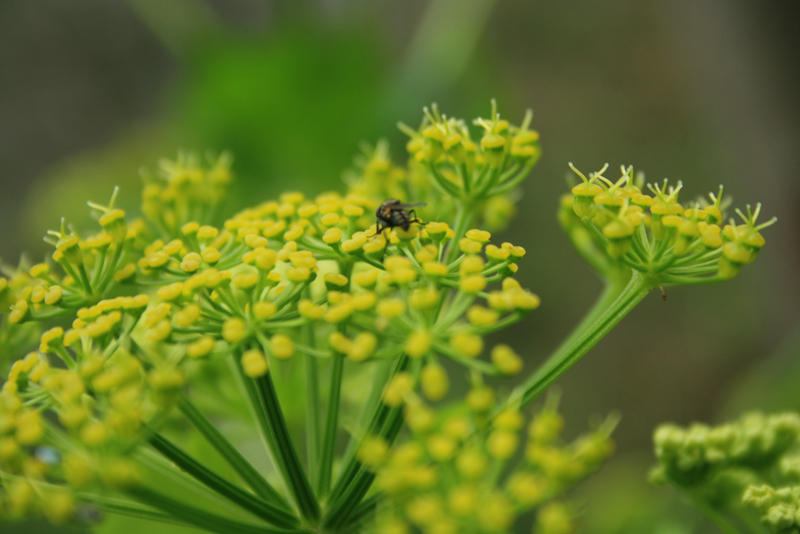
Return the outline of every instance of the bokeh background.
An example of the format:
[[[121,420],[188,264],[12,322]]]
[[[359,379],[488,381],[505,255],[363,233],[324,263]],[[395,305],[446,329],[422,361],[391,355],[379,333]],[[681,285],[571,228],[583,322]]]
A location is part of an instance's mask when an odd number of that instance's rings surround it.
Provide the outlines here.
[[[651,179],[683,179],[689,198],[725,185],[737,205],[758,201],[780,222],[766,232],[767,244],[757,262],[726,285],[671,289],[665,302],[653,294],[560,382],[562,404],[572,431],[613,410],[622,413],[616,457],[574,495],[583,514],[584,532],[673,534],[711,531],[671,490],[648,485],[652,429],[660,422],[719,421],[748,409],[800,409],[800,47],[795,2],[613,0],[558,2],[471,0],[402,1],[103,0],[1,0],[0,13],[0,257],[12,265],[24,250],[34,259],[45,252],[40,236],[65,216],[79,224],[86,219],[85,199],[106,200],[114,184],[122,187],[123,205],[138,205],[139,169],[183,148],[233,151],[238,179],[231,209],[289,188],[310,193],[341,187],[341,176],[362,140],[390,139],[398,161],[405,157],[397,120],[418,124],[422,105],[436,101],[447,114],[468,117],[487,114],[489,98],[498,98],[502,114],[515,121],[532,106],[545,153],[525,187],[515,223],[498,237],[523,244],[529,251],[519,278],[543,298],[542,308],[505,336],[534,366],[568,331],[599,293],[600,283],[563,238],[554,217],[559,195],[564,189],[568,160],[585,170],[631,162]]]

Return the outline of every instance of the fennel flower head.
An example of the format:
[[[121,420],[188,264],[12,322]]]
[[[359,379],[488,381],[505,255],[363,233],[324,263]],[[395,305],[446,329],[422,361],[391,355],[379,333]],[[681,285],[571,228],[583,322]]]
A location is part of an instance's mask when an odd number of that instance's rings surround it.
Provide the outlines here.
[[[116,207],[117,189],[106,204],[89,203],[98,225],[84,232],[64,222],[45,236],[54,249],[46,261],[9,268],[0,280],[0,299],[8,306],[0,330],[4,347],[19,350],[0,391],[0,518],[16,519],[43,515],[56,523],[90,523],[110,513],[190,525],[215,532],[501,532],[533,517],[538,533],[555,534],[573,531],[572,508],[559,500],[565,490],[599,466],[611,452],[613,417],[573,442],[561,438],[561,420],[551,400],[527,423],[523,407],[570,365],[544,366],[508,398],[500,398],[503,377],[522,373],[526,364],[518,350],[504,343],[489,345],[485,337],[521,319],[539,306],[539,298],[515,279],[527,249],[492,237],[513,216],[515,192],[540,157],[539,133],[532,129],[530,112],[517,127],[502,118],[493,102],[490,114],[469,124],[426,108],[420,128],[400,127],[409,136],[407,165],[394,165],[385,142],[363,148],[342,192],[311,194],[292,191],[242,210],[221,223],[218,219],[232,177],[230,156],[180,155],[146,176],[139,217]],[[676,201],[680,186],[652,186],[649,195],[628,167],[612,182],[599,172],[586,176],[563,201],[559,218],[579,251],[608,279],[627,281],[627,310],[654,286],[728,279],[763,246],[757,208],[724,226],[722,195],[685,206]],[[260,436],[265,447],[242,454],[238,442]],[[380,208],[390,198],[400,222],[381,220]],[[574,343],[567,363],[582,355],[592,344]],[[207,442],[205,449],[190,449],[198,436]],[[217,455],[212,463],[203,461],[209,446]],[[230,422],[237,432],[225,432],[219,421]]]

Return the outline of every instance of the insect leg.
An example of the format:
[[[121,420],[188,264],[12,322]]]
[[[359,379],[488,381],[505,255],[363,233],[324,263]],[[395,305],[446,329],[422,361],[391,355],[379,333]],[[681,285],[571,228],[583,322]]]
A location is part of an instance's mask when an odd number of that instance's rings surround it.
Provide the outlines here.
[[[419,219],[414,209],[410,209],[408,213],[412,217],[409,222],[411,223],[415,223],[419,224],[423,226],[427,224],[427,222],[424,222]]]

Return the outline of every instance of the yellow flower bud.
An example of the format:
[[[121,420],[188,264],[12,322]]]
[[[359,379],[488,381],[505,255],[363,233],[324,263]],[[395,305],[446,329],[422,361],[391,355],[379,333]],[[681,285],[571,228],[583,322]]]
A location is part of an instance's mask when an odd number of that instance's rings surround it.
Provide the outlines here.
[[[477,335],[464,332],[460,332],[453,335],[450,339],[450,346],[461,355],[471,358],[478,356],[483,351],[483,341],[481,337]]]
[[[413,291],[409,299],[410,306],[415,309],[427,309],[433,307],[438,303],[440,295],[436,289],[432,288],[418,288]]]
[[[350,302],[343,302],[331,307],[328,309],[324,316],[324,321],[331,323],[338,323],[348,318],[352,313],[354,309]]]
[[[171,301],[176,299],[182,295],[183,287],[183,283],[179,282],[174,283],[160,287],[157,292],[158,298],[164,301]]]
[[[53,327],[42,334],[40,338],[40,344],[39,351],[44,353],[51,352],[52,348],[61,344],[64,333],[63,328],[59,327]]]
[[[491,239],[491,235],[488,231],[477,229],[471,229],[466,232],[465,235],[468,238],[481,243],[487,243]]]
[[[494,393],[490,388],[483,386],[479,386],[470,390],[466,397],[467,406],[473,411],[480,413],[484,412],[490,409],[494,402]]]
[[[241,365],[246,375],[252,378],[256,378],[265,375],[268,371],[268,363],[263,353],[259,350],[255,349],[250,349],[252,350],[245,351],[241,357]]]
[[[337,227],[332,227],[327,229],[323,235],[322,240],[327,244],[333,244],[341,242],[343,237],[343,233],[341,229]],[[331,213],[327,215],[332,215]]]
[[[517,471],[510,476],[508,482],[508,490],[511,497],[520,504],[526,507],[530,507],[535,505],[542,501],[547,495],[550,490],[548,481],[545,477],[531,473],[521,471]]]
[[[459,283],[461,291],[472,294],[480,292],[486,287],[487,283],[486,278],[479,274],[475,274],[462,278]]]
[[[323,276],[324,281],[328,287],[333,289],[344,288],[347,286],[349,281],[347,277],[341,274],[337,273],[328,273]]]
[[[353,340],[346,352],[348,357],[352,360],[358,362],[367,359],[375,350],[378,341],[375,335],[369,332],[359,332]]]
[[[202,315],[202,309],[196,304],[190,304],[177,312],[173,316],[173,324],[179,328],[187,328],[193,325]]]
[[[291,357],[295,351],[294,345],[290,337],[284,334],[275,334],[270,340],[270,352],[276,357],[282,359],[286,359]]]
[[[410,393],[413,387],[413,379],[409,373],[405,372],[400,372],[393,377],[386,386],[382,395],[384,403],[393,407],[401,405],[404,401],[406,396]]]
[[[186,350],[187,355],[192,358],[198,358],[208,355],[213,349],[216,341],[210,336],[204,336],[187,345]]]
[[[316,320],[321,318],[325,314],[325,310],[322,306],[316,305],[312,300],[304,299],[298,302],[298,311],[300,315],[308,319]]]
[[[311,270],[307,267],[292,267],[287,270],[286,275],[288,279],[294,282],[301,283],[307,281],[311,276]]]
[[[467,312],[467,317],[470,323],[476,326],[485,327],[495,326],[499,318],[498,314],[493,310],[481,306],[475,305],[469,308]]]
[[[494,365],[502,372],[506,374],[518,374],[522,369],[522,360],[509,346],[500,344],[494,347],[491,353],[491,359]]]
[[[90,421],[84,424],[80,432],[80,438],[85,444],[91,447],[96,447],[105,443],[108,438],[108,431],[103,423],[96,421]]]
[[[232,281],[234,286],[238,287],[240,289],[249,289],[257,284],[260,277],[257,272],[243,272],[245,273],[240,273],[234,276]]]
[[[54,285],[49,287],[44,297],[44,301],[46,305],[51,305],[55,304],[60,301],[63,294],[63,291],[61,286]]]
[[[404,418],[410,429],[414,432],[426,432],[432,428],[436,422],[436,417],[433,411],[420,402],[412,402],[407,404],[404,413]]]
[[[429,363],[423,368],[420,379],[422,390],[426,397],[433,401],[441,400],[447,393],[449,386],[448,377],[444,368],[440,365],[436,363]]]
[[[433,337],[430,332],[423,330],[418,330],[411,333],[406,340],[404,344],[404,350],[410,357],[417,358],[426,355],[429,351],[433,342]]]
[[[380,316],[389,319],[397,317],[403,314],[405,310],[405,305],[404,301],[398,298],[388,298],[380,301],[377,306],[377,311]]]
[[[459,242],[459,249],[466,254],[479,254],[483,248],[483,244],[481,242],[473,240],[469,238],[462,238]]]
[[[379,271],[375,269],[371,269],[369,270],[356,272],[352,277],[353,282],[357,285],[364,288],[372,288],[376,283]]]
[[[247,327],[245,323],[242,319],[233,317],[227,320],[223,323],[222,334],[223,338],[230,343],[235,343],[244,339],[247,334]]]
[[[481,271],[485,265],[483,260],[480,256],[476,255],[465,256],[464,258],[459,266],[459,271],[462,275],[467,275],[473,273],[477,273]]]
[[[442,434],[434,434],[427,439],[427,448],[432,458],[438,461],[446,461],[452,459],[455,453],[457,444],[453,439],[446,435]]]
[[[506,430],[494,430],[489,436],[487,443],[487,449],[490,455],[501,460],[505,460],[511,457],[514,453],[518,445],[518,437],[516,433]]]
[[[488,465],[487,459],[484,453],[475,448],[467,448],[459,454],[456,460],[456,467],[461,475],[467,478],[472,479],[479,477],[485,472]]]
[[[447,224],[443,222],[438,222],[432,221],[427,224],[426,229],[429,234],[435,239],[441,239],[445,237],[451,229]]]
[[[373,470],[379,468],[385,460],[389,451],[388,445],[383,438],[376,436],[366,436],[358,448],[356,454],[359,461]]]
[[[472,514],[479,505],[479,500],[478,493],[473,486],[463,484],[450,489],[447,500],[449,509],[458,516],[467,516]]]
[[[182,270],[188,273],[194,272],[198,270],[202,264],[203,258],[199,253],[195,252],[190,252],[184,256],[181,262],[180,266]]]

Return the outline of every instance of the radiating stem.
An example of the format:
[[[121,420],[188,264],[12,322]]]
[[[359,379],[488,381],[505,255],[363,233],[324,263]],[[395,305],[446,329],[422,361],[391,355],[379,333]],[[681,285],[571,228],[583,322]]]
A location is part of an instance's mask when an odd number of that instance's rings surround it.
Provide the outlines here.
[[[613,285],[603,295],[587,317],[550,357],[520,386],[512,394],[506,404],[518,403],[523,406],[533,400],[593,347],[647,295],[651,288],[646,279],[641,273],[634,271],[625,287],[615,295]]]
[[[193,526],[212,532],[221,534],[234,532],[238,534],[277,534],[304,533],[309,531],[266,527],[243,522],[225,517],[185,503],[146,487],[136,487],[125,490],[129,495],[137,500]]]
[[[317,489],[320,497],[327,495],[330,489],[338,423],[339,407],[344,358],[341,354],[335,354],[333,358],[333,366],[331,373],[327,415],[320,463],[319,468]]]
[[[336,487],[341,491],[334,491],[332,500],[325,515],[324,522],[325,527],[337,528],[341,526],[349,519],[350,515],[367,493],[375,477],[375,473],[366,469],[361,463],[356,461],[351,471],[344,470]],[[393,443],[403,426],[403,405],[390,407],[382,403],[372,419],[368,435],[375,435],[381,438],[390,445]],[[422,366],[422,359],[416,359],[411,362],[411,372],[416,383]]]
[[[318,472],[319,467],[320,449],[321,444],[320,435],[320,412],[318,366],[317,358],[310,356],[305,357],[306,382],[305,386],[306,392],[306,431],[308,467],[310,473]]]
[[[284,497],[277,492],[270,484],[241,454],[222,434],[194,405],[190,400],[184,397],[179,401],[178,406],[181,411],[193,425],[206,439],[209,443],[241,477],[250,487],[254,492],[265,500],[287,510],[289,509]]]
[[[241,362],[237,361],[236,367],[241,376],[255,413],[260,429],[281,474],[293,496],[302,516],[313,521],[319,517],[319,507],[308,479],[300,463],[298,455],[290,436],[286,422],[281,409],[270,373],[257,378],[251,378],[244,373]]]
[[[182,470],[197,480],[235,504],[276,526],[285,527],[294,527],[299,523],[296,517],[250,493],[234,485],[209,469],[158,433],[152,433],[148,442],[158,451]]]

